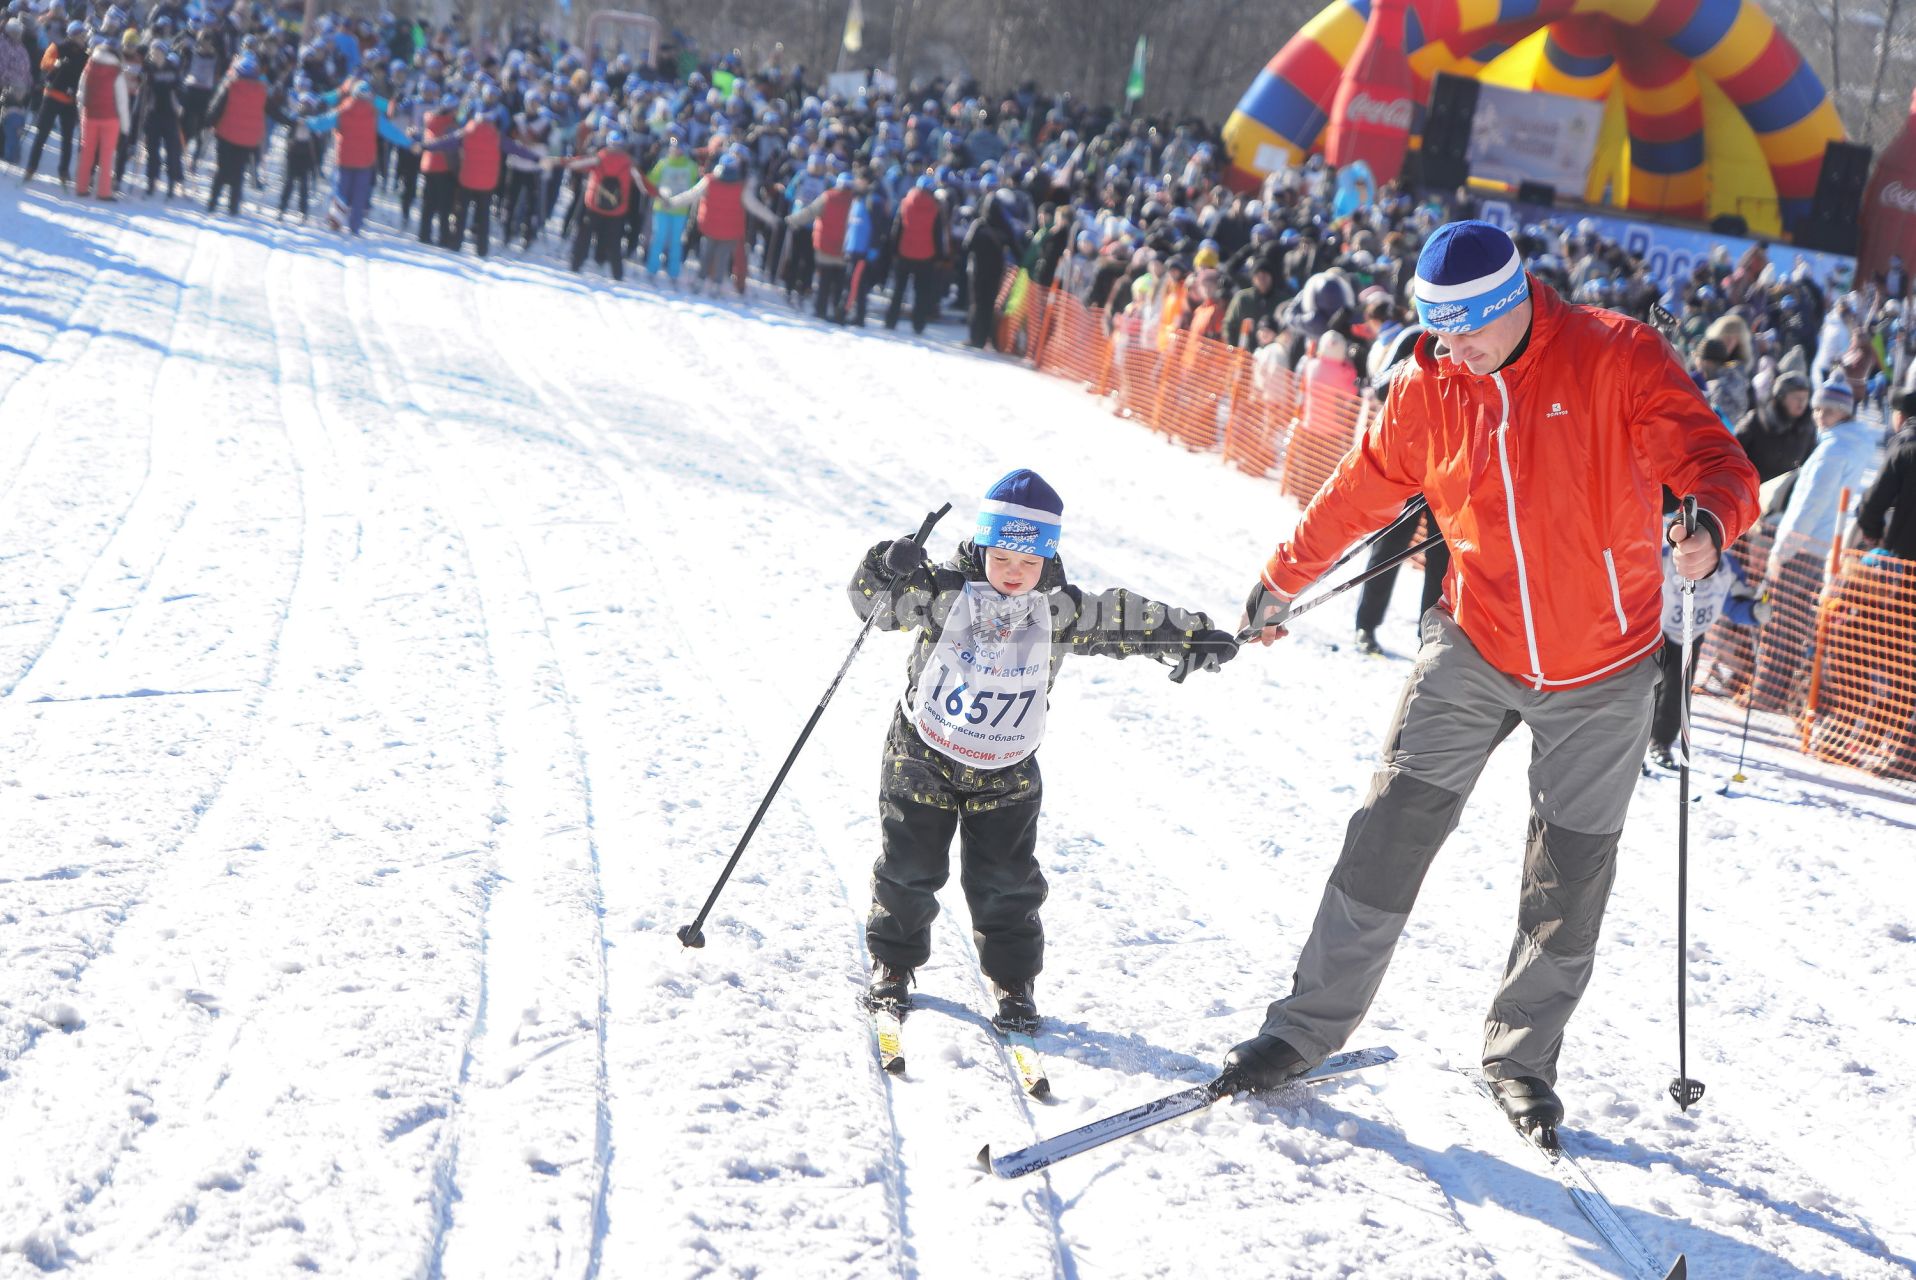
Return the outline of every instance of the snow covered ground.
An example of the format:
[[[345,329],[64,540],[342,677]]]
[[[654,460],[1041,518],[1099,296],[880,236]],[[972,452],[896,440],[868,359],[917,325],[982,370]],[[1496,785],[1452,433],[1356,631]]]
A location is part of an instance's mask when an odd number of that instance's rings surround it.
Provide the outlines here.
[[[1514,921],[1527,749],[1521,733],[1500,752],[1434,872],[1361,1042],[1393,1045],[1398,1062],[1306,1096],[1231,1103],[1016,1182],[988,1178],[972,1161],[982,1143],[1016,1146],[1205,1078],[1285,984],[1406,666],[1338,650],[1350,613],[1326,608],[1283,645],[1177,687],[1151,662],[1077,662],[1059,680],[1045,752],[1049,962],[1039,993],[1055,1098],[1023,1099],[993,1038],[955,885],[908,1030],[909,1074],[881,1075],[858,1008],[879,746],[905,658],[899,637],[871,638],[710,920],[704,951],[676,942],[857,629],[842,590],[860,551],[951,500],[939,545],[961,536],[982,487],[1014,464],[1036,466],[1065,494],[1072,574],[1228,615],[1293,511],[1264,485],[1110,416],[1079,391],[1014,366],[884,334],[832,331],[782,311],[583,283],[538,259],[456,260],[380,230],[361,242],[129,205],[87,209],[0,187],[0,1275],[239,1276],[1581,1277],[1622,1274],[1612,1254],[1463,1079]],[[1650,1247],[1705,1277],[1892,1277],[1916,1272],[1916,804],[1764,746],[1734,798],[1717,797],[1739,725],[1706,707],[1692,853],[1691,1069],[1710,1093],[1687,1117],[1663,1095],[1674,1066],[1674,783],[1642,783],[1595,980],[1563,1058],[1575,1148]],[[1385,642],[1408,647],[1412,620],[1400,610]]]

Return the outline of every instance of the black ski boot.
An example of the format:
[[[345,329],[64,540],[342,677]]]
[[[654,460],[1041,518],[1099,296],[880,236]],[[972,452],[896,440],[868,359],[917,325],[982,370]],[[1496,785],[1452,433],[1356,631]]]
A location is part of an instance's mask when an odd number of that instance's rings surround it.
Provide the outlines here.
[[[1254,1093],[1278,1088],[1306,1071],[1310,1065],[1296,1049],[1275,1035],[1263,1033],[1237,1045],[1227,1054],[1223,1071],[1212,1084],[1212,1091],[1219,1096],[1240,1093]]]
[[[865,999],[867,1007],[889,1006],[902,1014],[912,1008],[910,988],[915,983],[912,969],[891,965],[881,960],[874,964],[873,975]]]
[[[1650,763],[1659,769],[1669,772],[1678,772],[1679,766],[1670,745],[1654,743],[1649,747],[1648,756]]]
[[[998,1010],[991,1020],[994,1026],[1003,1033],[1021,1033],[1034,1036],[1040,1028],[1040,1016],[1036,1008],[1032,983],[1028,981],[1008,988],[1000,986],[994,982],[993,987],[998,996]]]
[[[1557,1128],[1564,1118],[1565,1110],[1559,1097],[1548,1083],[1538,1077],[1518,1077],[1509,1079],[1494,1079],[1489,1082],[1493,1096],[1519,1131],[1547,1150],[1555,1150],[1558,1146]]]
[[[1360,628],[1354,634],[1354,646],[1359,653],[1368,656],[1382,656],[1384,652],[1376,636],[1375,631],[1370,629]]]

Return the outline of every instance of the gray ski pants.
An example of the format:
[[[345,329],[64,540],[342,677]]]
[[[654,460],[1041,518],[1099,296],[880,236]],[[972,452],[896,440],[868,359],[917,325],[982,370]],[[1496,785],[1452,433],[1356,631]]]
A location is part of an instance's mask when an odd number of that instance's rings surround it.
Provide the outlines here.
[[[1516,937],[1486,1023],[1483,1065],[1491,1078],[1536,1076],[1554,1084],[1564,1029],[1590,979],[1603,912],[1611,889],[1621,829],[1648,740],[1659,667],[1649,658],[1591,685],[1539,692],[1489,666],[1448,614],[1433,608],[1422,619],[1423,644],[1395,714],[1368,796],[1350,822],[1344,846],[1295,972],[1292,994],[1271,1004],[1263,1027],[1316,1064],[1343,1045],[1361,1022],[1375,996],[1429,865],[1452,830],[1489,754],[1521,722],[1534,737],[1528,780],[1532,806],[1525,852]]]

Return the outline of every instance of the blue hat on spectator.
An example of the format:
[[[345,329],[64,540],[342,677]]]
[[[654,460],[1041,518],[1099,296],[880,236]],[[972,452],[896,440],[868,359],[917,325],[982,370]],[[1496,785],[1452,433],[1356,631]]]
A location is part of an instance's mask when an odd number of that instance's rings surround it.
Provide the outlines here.
[[[1007,551],[1049,558],[1056,554],[1061,533],[1063,502],[1054,489],[1034,471],[1020,468],[1005,475],[988,490],[981,507],[972,541],[978,547],[997,547]]]
[[[1419,255],[1413,293],[1418,316],[1427,329],[1440,334],[1460,334],[1480,329],[1529,298],[1528,284],[1517,247],[1507,234],[1493,224],[1473,219],[1449,223],[1434,231]]]
[[[1840,373],[1835,373],[1824,383],[1816,389],[1812,398],[1813,408],[1827,405],[1840,408],[1846,413],[1854,413],[1855,397],[1851,385],[1845,376]]]

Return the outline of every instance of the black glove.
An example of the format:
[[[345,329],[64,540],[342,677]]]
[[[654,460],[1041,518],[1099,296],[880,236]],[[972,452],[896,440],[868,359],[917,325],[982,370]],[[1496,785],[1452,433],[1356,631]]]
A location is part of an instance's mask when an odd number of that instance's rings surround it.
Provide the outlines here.
[[[883,554],[884,566],[893,579],[906,576],[929,566],[929,557],[925,550],[909,537],[903,537],[889,544]]]
[[[1294,599],[1270,588],[1260,579],[1247,598],[1244,616],[1240,624],[1239,635],[1245,643],[1256,637],[1261,630],[1276,627],[1280,638],[1287,634],[1286,628]]]
[[[1206,629],[1193,632],[1174,661],[1170,677],[1173,682],[1180,683],[1190,674],[1196,671],[1215,671],[1236,656],[1239,645],[1232,633],[1213,629]]]

